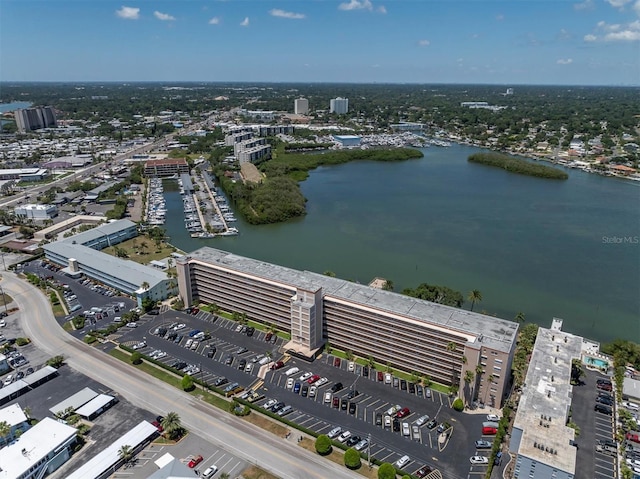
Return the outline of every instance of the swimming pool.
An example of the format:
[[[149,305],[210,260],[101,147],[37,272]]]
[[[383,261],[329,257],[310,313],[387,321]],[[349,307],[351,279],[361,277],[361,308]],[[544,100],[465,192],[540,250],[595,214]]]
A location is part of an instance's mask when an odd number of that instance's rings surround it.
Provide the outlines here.
[[[585,361],[587,365],[592,366],[603,369],[608,369],[610,364],[606,361],[598,358],[588,357],[585,360]]]

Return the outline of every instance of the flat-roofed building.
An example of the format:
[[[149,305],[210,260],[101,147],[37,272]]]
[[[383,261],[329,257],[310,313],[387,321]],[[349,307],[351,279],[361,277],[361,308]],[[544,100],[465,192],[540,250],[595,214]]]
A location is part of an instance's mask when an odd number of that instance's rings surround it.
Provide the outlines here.
[[[356,135],[333,135],[334,140],[340,143],[341,147],[346,147],[359,146],[361,142],[361,137]]]
[[[60,468],[69,458],[77,439],[77,429],[47,417],[46,417],[25,432],[12,444],[0,450],[0,479],[28,479],[44,477]]]
[[[149,177],[167,177],[175,175],[179,175],[185,173],[189,174],[189,167],[186,159],[182,158],[164,158],[166,159],[150,160],[145,163],[144,176]]]
[[[45,169],[41,168],[23,168],[19,169],[0,169],[0,180],[18,180],[26,182],[35,181],[40,181],[46,179],[49,175],[49,171]]]
[[[266,138],[253,138],[241,141],[234,144],[234,154],[237,156],[239,152],[259,146],[266,145],[267,143]]]
[[[25,219],[42,220],[52,219],[58,215],[58,207],[52,204],[25,204],[15,207],[14,212],[16,217]]]
[[[279,134],[293,134],[295,131],[295,127],[292,125],[259,125],[257,128],[258,135],[262,137],[271,136],[275,136]]]
[[[251,139],[254,135],[253,131],[242,131],[240,132],[236,132],[226,135],[225,140],[225,146],[233,146],[237,143],[243,141]]]
[[[254,163],[260,160],[265,159],[271,159],[272,150],[271,145],[266,144],[264,145],[260,145],[249,148],[244,149],[238,152],[236,156],[239,163],[247,163],[249,162]]]
[[[28,132],[45,128],[55,128],[57,125],[56,117],[53,108],[46,106],[48,107],[42,107],[22,109],[15,110],[14,115],[17,128],[20,133]]]
[[[562,331],[562,320],[554,318],[550,329],[539,328],[513,426],[509,447],[511,452],[517,454],[513,478],[528,479],[574,479],[577,449],[574,444],[575,430],[566,425],[571,406],[572,388],[570,383],[572,360],[581,358],[583,338]]]
[[[304,98],[299,98],[294,100],[294,113],[298,115],[307,115],[309,112],[309,104],[308,99]]]
[[[348,113],[348,99],[346,98],[338,97],[330,100],[330,113],[343,114]]]
[[[516,323],[426,301],[315,273],[296,270],[240,256],[205,246],[176,261],[180,294],[186,307],[199,303],[215,304],[226,310],[244,313],[252,320],[272,325],[291,334],[290,348],[311,355],[328,340],[336,349],[349,350],[361,357],[373,356],[379,363],[386,363],[408,372],[416,372],[444,384],[454,384],[463,392],[465,371],[475,371],[480,364],[485,372],[475,392],[478,398],[494,407],[501,407],[506,390],[518,327]]]
[[[0,423],[4,422],[9,426],[9,430],[8,434],[4,436],[0,436],[0,448],[13,441],[16,437],[16,433],[18,430],[23,433],[30,428],[28,419],[20,405],[16,403],[7,407],[0,409]]]

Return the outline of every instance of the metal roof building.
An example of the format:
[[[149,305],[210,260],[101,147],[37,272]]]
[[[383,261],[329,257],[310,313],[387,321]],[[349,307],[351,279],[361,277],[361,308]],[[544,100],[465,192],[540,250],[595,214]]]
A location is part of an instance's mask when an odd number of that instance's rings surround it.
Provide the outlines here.
[[[52,414],[55,415],[61,412],[65,412],[66,410],[70,408],[75,411],[82,406],[86,404],[93,399],[98,396],[98,393],[88,387],[86,387],[78,392],[57,404],[49,409]]]
[[[84,418],[90,420],[96,417],[114,404],[119,401],[113,396],[104,394],[100,394],[76,410],[75,413]]]

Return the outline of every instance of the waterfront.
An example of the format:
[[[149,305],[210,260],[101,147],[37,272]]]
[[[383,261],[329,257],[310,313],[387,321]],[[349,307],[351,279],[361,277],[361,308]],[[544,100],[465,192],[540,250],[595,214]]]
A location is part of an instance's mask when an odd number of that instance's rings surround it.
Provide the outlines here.
[[[11,103],[6,103],[0,104],[0,114],[3,113],[13,111],[17,109],[21,109],[28,108],[31,106],[31,102],[13,102]]]
[[[397,291],[425,282],[449,286],[466,294],[473,288],[483,293],[483,301],[474,307],[511,320],[519,310],[525,313],[527,319],[548,327],[553,316],[565,319],[565,329],[603,342],[618,337],[639,341],[640,245],[633,241],[640,235],[640,184],[571,170],[568,181],[554,181],[511,174],[494,168],[467,163],[467,156],[479,149],[455,144],[449,148],[427,148],[423,159],[395,163],[357,162],[314,170],[301,187],[307,201],[308,216],[282,225],[250,226],[238,218],[239,237],[204,240],[190,238],[183,225],[182,201],[176,184],[164,187],[168,210],[166,227],[173,243],[186,252],[207,245],[294,268],[322,272],[330,270],[340,277],[366,283],[378,275],[392,280]]]

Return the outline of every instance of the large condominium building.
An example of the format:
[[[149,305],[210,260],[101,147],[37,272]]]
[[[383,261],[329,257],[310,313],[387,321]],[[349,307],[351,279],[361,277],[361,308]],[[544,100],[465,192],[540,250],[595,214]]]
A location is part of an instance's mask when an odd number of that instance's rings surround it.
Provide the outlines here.
[[[145,163],[144,174],[147,177],[166,177],[185,173],[189,173],[189,167],[187,161],[184,159],[175,159],[165,158],[167,159],[150,160]]]
[[[22,133],[47,128],[55,128],[57,124],[54,110],[50,107],[39,107],[37,108],[19,109],[14,112],[14,115],[18,131]]]
[[[310,357],[328,341],[335,347],[365,358],[371,356],[378,362],[429,377],[437,382],[456,385],[461,392],[471,389],[464,382],[465,371],[474,373],[480,364],[484,373],[476,377],[475,398],[496,407],[501,407],[508,381],[518,327],[516,323],[426,301],[306,271],[300,271],[240,256],[216,249],[205,247],[177,260],[178,289],[186,307],[199,303],[215,304],[223,309],[246,314],[250,319],[274,326],[291,334],[291,340],[287,347]]]
[[[253,138],[234,143],[234,155],[238,156],[238,153],[244,150],[252,148],[257,146],[266,145],[267,143],[266,138]]]
[[[58,215],[58,208],[54,205],[27,204],[18,206],[13,210],[16,217],[25,219],[42,220],[50,219]]]
[[[348,113],[348,99],[339,97],[330,100],[330,113],[343,114]]]
[[[247,140],[251,139],[254,135],[253,131],[241,131],[239,132],[234,132],[226,135],[225,140],[225,146],[232,146],[236,143]]]
[[[562,320],[554,319],[550,329],[539,328],[513,427],[510,445],[510,451],[517,454],[514,473],[514,478],[527,479],[574,479],[577,449],[574,444],[575,430],[566,425],[571,406],[572,388],[570,383],[572,360],[581,358],[583,338],[562,332]]]
[[[294,101],[294,113],[300,115],[307,115],[309,112],[309,104],[308,99],[304,98],[299,98]]]

